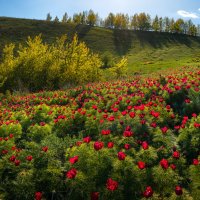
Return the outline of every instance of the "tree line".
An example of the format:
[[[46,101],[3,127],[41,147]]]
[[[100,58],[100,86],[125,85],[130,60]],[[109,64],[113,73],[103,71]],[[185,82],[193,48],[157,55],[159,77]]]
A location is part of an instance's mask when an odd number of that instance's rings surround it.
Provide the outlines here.
[[[174,18],[164,17],[160,17],[157,15],[153,18],[148,14],[143,12],[138,14],[134,14],[133,16],[129,16],[128,14],[119,13],[115,14],[113,13],[109,13],[108,16],[103,19],[99,17],[98,13],[96,13],[92,10],[88,10],[90,11],[84,11],[79,13],[75,13],[71,18],[66,12],[63,16],[61,20],[56,16],[53,20],[51,15],[49,12],[47,15],[46,21],[53,21],[56,23],[71,23],[87,25],[93,26],[97,26],[114,29],[127,29],[131,30],[150,31],[161,32],[174,33],[185,34],[195,36],[200,36],[200,25],[195,25],[190,18],[190,20],[184,20],[181,18],[175,20]]]

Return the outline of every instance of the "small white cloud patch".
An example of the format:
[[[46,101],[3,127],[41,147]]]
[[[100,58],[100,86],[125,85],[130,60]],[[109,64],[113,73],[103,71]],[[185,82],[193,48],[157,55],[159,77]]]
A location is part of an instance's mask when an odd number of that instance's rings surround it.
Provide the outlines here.
[[[180,10],[176,12],[180,15],[180,16],[188,18],[192,18],[196,19],[200,17],[195,13],[188,12],[183,10]],[[200,7],[199,10],[200,12]]]

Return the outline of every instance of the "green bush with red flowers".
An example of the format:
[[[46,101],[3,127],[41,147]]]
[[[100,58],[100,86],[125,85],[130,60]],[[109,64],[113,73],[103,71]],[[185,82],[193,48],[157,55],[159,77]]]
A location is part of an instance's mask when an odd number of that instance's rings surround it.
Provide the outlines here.
[[[76,200],[84,199],[89,200],[140,200],[144,199],[165,200],[173,200],[177,199],[192,200],[198,199],[200,195],[200,111],[198,106],[200,90],[200,72],[198,68],[184,68],[180,71],[176,71],[170,74],[166,72],[162,79],[156,75],[149,78],[142,77],[95,84],[90,84],[69,90],[42,92],[21,96],[12,96],[1,99],[0,127],[0,198],[8,200],[28,200],[32,199],[39,200],[63,199]]]

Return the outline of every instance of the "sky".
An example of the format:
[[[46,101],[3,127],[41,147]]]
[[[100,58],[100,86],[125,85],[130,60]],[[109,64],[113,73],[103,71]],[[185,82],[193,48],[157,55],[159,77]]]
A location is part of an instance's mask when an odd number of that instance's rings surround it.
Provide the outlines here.
[[[137,13],[144,12],[149,13],[153,18],[156,14],[163,17],[168,16],[176,19],[181,17],[186,20],[191,19],[196,24],[200,24],[200,0],[0,0],[0,16],[15,17],[19,18],[42,19],[46,19],[46,15],[50,12],[53,18],[57,16],[61,19],[64,13],[67,12],[69,16],[73,16],[74,13],[76,13],[91,9],[100,15],[99,16],[103,18],[107,16],[109,12],[118,13],[126,13],[130,15]]]

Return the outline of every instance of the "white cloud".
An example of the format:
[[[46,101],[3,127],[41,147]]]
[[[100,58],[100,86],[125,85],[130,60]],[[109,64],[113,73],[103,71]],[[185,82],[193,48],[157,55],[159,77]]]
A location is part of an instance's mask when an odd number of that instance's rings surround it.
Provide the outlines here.
[[[200,11],[200,7],[198,10]]]
[[[192,18],[196,19],[200,17],[195,13],[188,12],[183,10],[178,10],[177,12],[180,16],[188,18]],[[199,10],[200,10],[200,9],[199,8]]]

